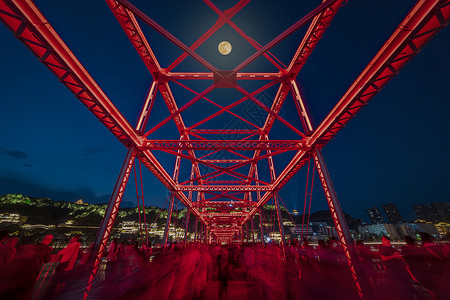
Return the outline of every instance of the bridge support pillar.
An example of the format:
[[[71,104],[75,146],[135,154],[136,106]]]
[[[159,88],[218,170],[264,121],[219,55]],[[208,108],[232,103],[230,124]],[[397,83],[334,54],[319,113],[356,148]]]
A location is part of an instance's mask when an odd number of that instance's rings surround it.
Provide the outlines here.
[[[260,223],[261,237],[261,244],[264,244],[264,228],[263,217],[262,212],[263,214],[263,210],[261,207],[259,210]]]
[[[113,191],[100,227],[91,254],[96,256],[95,257],[91,256],[91,261],[94,260],[93,265],[83,297],[83,300],[87,298],[94,281],[104,253],[107,250],[106,245],[111,234],[112,228],[118,213],[123,194],[125,190],[133,164],[137,153],[134,147],[130,147],[127,153]]]
[[[184,243],[186,247],[187,242],[187,238],[189,227],[189,223],[190,211],[188,208],[186,218],[185,230]]]
[[[361,282],[358,277],[359,274],[358,257],[355,247],[352,241],[348,227],[334,188],[329,173],[325,164],[324,159],[320,150],[316,148],[312,151],[314,160],[328,204],[334,224],[350,270],[358,295],[362,300],[370,296],[363,292],[363,288],[361,286]]]
[[[255,243],[254,228],[253,216],[251,219],[251,228],[252,240],[253,244]]]
[[[194,241],[197,242],[197,238],[198,238],[197,234],[198,222],[198,217],[196,217],[195,222],[195,228]]]
[[[286,254],[285,243],[286,245],[285,238],[284,227],[283,223],[279,201],[280,201],[279,196],[278,194],[275,194],[274,198],[277,212],[278,222],[281,239],[281,243],[283,255],[283,256],[286,260]]]
[[[172,216],[175,198],[175,194],[173,192],[170,197],[171,197],[169,205],[168,214],[166,221],[166,223],[163,240],[163,251],[165,254],[166,250],[167,244],[170,231],[171,216]]]

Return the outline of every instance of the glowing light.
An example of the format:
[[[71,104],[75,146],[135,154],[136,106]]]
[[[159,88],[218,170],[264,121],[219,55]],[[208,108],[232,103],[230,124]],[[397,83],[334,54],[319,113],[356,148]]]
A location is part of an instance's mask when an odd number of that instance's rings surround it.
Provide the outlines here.
[[[231,52],[232,48],[231,44],[227,41],[222,41],[218,46],[218,51],[223,55],[227,55]]]

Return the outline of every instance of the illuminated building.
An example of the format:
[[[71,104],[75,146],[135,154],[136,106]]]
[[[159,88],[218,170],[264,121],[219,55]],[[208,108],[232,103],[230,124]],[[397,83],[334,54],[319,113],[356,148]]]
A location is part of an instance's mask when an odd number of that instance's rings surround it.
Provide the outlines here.
[[[367,213],[369,217],[372,224],[379,224],[384,223],[384,219],[378,207],[374,206],[373,208],[367,210]]]
[[[401,238],[399,234],[395,225],[391,224],[371,224],[373,225],[361,226],[358,228],[358,232],[363,235],[372,234],[370,235],[375,235],[379,237],[385,235],[389,237],[393,240],[398,240]]]
[[[7,213],[3,214],[0,214],[0,223],[15,224],[19,224],[19,225],[24,223],[26,219],[27,218],[20,215],[21,214],[11,213]]]
[[[382,206],[388,218],[390,223],[396,224],[403,223],[404,221],[399,212],[397,207],[394,203],[390,203]]]
[[[429,204],[418,204],[414,206],[414,210],[416,213],[419,219],[429,222],[437,223],[442,222],[450,222],[450,203],[442,202],[433,202]]]

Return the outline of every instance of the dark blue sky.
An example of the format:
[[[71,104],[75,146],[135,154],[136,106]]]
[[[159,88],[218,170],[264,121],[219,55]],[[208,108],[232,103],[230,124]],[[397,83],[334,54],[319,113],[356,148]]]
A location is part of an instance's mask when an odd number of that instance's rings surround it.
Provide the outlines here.
[[[344,211],[358,218],[366,218],[365,209],[393,201],[407,219],[415,218],[411,205],[434,201],[449,201],[450,138],[449,95],[450,73],[450,31],[446,27],[368,105],[322,150]],[[55,200],[74,201],[80,198],[92,203],[107,202],[127,150],[100,123],[4,26],[0,26],[0,49],[2,98],[0,102],[0,194],[21,193],[37,197],[50,197]],[[380,1],[350,1],[340,10],[297,79],[310,110],[315,126],[319,124],[407,14],[415,1]],[[36,0],[37,5],[58,33],[126,118],[133,125],[152,79],[104,1],[64,1]],[[232,21],[263,46],[317,5],[321,1],[254,1],[247,5]],[[185,1],[155,2],[133,0],[134,4],[189,46],[214,23],[217,16],[202,2],[186,5]],[[220,69],[231,69],[254,52],[227,24],[196,51]],[[141,24],[162,67],[166,67],[182,52],[146,26]],[[288,209],[301,210],[305,181],[304,169],[280,192]],[[144,172],[146,204],[163,205],[168,193],[150,172]],[[295,51],[304,30],[300,30],[271,51],[287,65]],[[316,181],[313,200],[313,211],[327,208],[320,185]],[[227,39],[233,44],[233,53],[226,57],[217,54],[217,43]],[[245,69],[256,71],[274,71],[262,58]],[[173,125],[155,133],[152,138],[175,138]],[[202,70],[192,59],[188,59],[177,69],[182,71]],[[283,117],[297,125],[293,109],[287,103],[282,112]],[[133,184],[131,180],[123,201],[135,203]],[[283,126],[275,126],[271,138],[285,138]],[[182,91],[174,87],[174,93],[181,104],[187,101]],[[234,1],[220,1],[219,8],[226,9],[234,5]],[[155,114],[149,124],[155,124],[165,116]],[[155,112],[164,107],[160,100],[155,105]],[[192,115],[186,114],[186,122],[190,123]],[[198,90],[206,84],[201,83],[194,87]],[[270,99],[272,90],[265,95]]]

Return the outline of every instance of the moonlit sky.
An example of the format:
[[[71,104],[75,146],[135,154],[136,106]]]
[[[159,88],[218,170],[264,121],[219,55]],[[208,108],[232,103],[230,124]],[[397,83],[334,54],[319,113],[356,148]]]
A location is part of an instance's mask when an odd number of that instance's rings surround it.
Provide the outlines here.
[[[343,209],[354,217],[367,219],[365,211],[369,208],[391,202],[396,203],[405,219],[414,219],[413,204],[437,201],[449,201],[450,105],[449,87],[450,83],[450,30],[446,27],[324,148],[323,153]],[[20,193],[34,197],[48,197],[54,200],[75,201],[81,198],[90,203],[103,203],[108,201],[127,150],[4,26],[0,26],[0,82],[2,89],[0,108],[0,194]],[[350,1],[338,13],[299,75],[297,80],[313,120],[314,127],[318,125],[388,38],[413,6],[415,1],[402,0]],[[104,1],[73,1],[36,0],[37,6],[87,70],[131,124],[135,124],[140,108],[153,79]],[[309,1],[253,1],[232,19],[247,34],[264,46],[322,1]],[[186,44],[190,45],[216,22],[217,16],[207,5],[200,1],[186,5],[184,1],[155,1],[131,0],[133,4]],[[220,70],[230,70],[256,51],[226,24],[196,51]],[[140,23],[162,67],[168,67],[182,52],[147,26]],[[305,182],[305,170],[301,170],[279,193],[288,209],[302,211]],[[167,198],[167,190],[145,169],[144,176],[146,204],[162,206]],[[292,57],[307,27],[295,33],[273,49],[272,53],[287,65]],[[327,208],[320,183],[315,181],[312,211]],[[260,58],[243,71],[276,71],[265,59]],[[123,198],[124,205],[134,205],[136,201],[133,177]],[[175,70],[182,71],[205,70],[189,57]],[[151,138],[176,138],[173,124],[154,133]],[[224,57],[217,50],[217,44],[225,40],[231,43],[233,51]],[[194,96],[172,85],[176,99],[184,103]],[[287,104],[280,114],[297,126],[294,109]],[[285,127],[274,126],[271,139],[285,138]],[[232,7],[238,1],[212,1],[222,10]],[[155,113],[149,123],[155,125],[166,116]],[[164,105],[159,95],[154,110],[164,111]],[[195,90],[206,88],[205,83],[196,83]],[[169,171],[173,163],[162,157]],[[275,91],[268,90],[264,97],[270,99]],[[211,97],[224,93],[222,89],[212,93]],[[186,114],[185,121],[190,124],[192,115]],[[249,91],[257,88],[253,83],[248,85]]]

